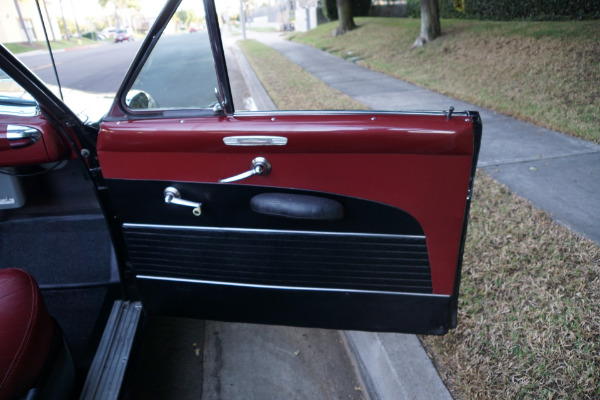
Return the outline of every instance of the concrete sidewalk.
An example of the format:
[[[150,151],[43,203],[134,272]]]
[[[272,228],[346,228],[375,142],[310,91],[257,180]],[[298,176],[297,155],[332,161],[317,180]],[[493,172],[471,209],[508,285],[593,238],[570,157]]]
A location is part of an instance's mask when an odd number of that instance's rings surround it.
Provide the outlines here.
[[[311,47],[282,39],[280,35],[249,32],[249,37],[267,44],[330,86],[377,110],[446,110],[453,105],[457,111],[466,110],[480,111],[483,122],[483,135],[479,167],[519,195],[528,199],[537,207],[548,211],[556,221],[600,243],[600,146],[511,118],[480,107],[451,98],[367,69]],[[447,399],[451,397],[416,336],[411,335],[343,332],[346,341],[356,360],[371,399]],[[246,80],[256,80],[239,50],[236,57]],[[259,83],[252,95],[263,99],[266,94]]]

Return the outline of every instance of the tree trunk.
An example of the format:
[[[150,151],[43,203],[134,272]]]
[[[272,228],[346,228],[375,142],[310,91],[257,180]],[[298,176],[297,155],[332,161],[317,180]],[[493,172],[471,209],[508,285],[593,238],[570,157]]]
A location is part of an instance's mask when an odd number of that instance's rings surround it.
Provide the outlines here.
[[[25,34],[28,44],[32,45],[32,39],[30,36],[24,21],[21,11],[18,1],[19,0],[14,0],[14,2],[22,29],[24,34]]]
[[[333,31],[333,36],[341,35],[347,32],[356,28],[353,18],[353,12],[352,7],[351,0],[336,0],[339,22],[338,27]]]
[[[71,0],[71,6],[73,13],[74,20],[78,36],[79,40],[80,39],[82,38],[82,34],[79,27],[77,20],[76,14],[77,14],[73,5],[73,1]]]
[[[67,40],[70,40],[70,34],[68,29],[66,20],[64,14],[63,6],[62,4],[62,0],[59,0],[60,7],[61,11],[63,24],[65,32],[65,36]]]
[[[121,29],[118,12],[119,6],[118,8],[117,2],[118,1],[114,0],[114,11],[115,25],[115,29],[117,30]]]
[[[420,35],[413,44],[413,47],[421,47],[428,42],[433,40],[441,35],[440,17],[439,4],[438,0],[421,0],[420,7],[421,5],[421,30]]]
[[[52,20],[49,15],[47,6],[46,1],[47,0],[43,0],[44,7],[47,20],[48,20],[48,25],[50,26],[50,30],[52,35],[52,41],[56,41],[56,38],[52,24]]]

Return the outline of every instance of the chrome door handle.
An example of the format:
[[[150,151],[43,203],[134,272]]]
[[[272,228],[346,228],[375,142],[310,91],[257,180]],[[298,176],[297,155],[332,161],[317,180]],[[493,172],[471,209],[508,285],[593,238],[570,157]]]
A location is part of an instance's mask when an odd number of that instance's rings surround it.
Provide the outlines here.
[[[186,200],[181,199],[181,195],[177,189],[173,187],[168,187],[163,191],[164,198],[164,202],[168,204],[173,204],[191,207],[194,209],[192,211],[195,216],[201,216],[202,203],[194,202]]]
[[[8,139],[9,143],[12,148],[18,148],[27,146],[35,143],[42,137],[42,133],[36,129],[25,126],[17,125],[10,125],[10,123],[7,127],[6,138]]]
[[[232,182],[241,180],[249,177],[255,175],[265,176],[269,174],[272,168],[271,165],[267,159],[263,157],[257,157],[252,160],[250,170],[232,177],[219,180],[219,182],[224,183]]]

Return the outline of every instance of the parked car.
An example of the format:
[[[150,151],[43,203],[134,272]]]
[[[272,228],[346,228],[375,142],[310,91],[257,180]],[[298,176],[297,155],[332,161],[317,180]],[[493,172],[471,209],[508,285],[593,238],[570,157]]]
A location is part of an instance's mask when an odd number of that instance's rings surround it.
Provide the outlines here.
[[[9,378],[12,385],[0,387],[0,397],[24,397],[38,392],[47,398],[63,398],[73,380],[68,348],[74,350],[75,364],[88,370],[81,399],[108,394],[126,396],[136,359],[134,344],[144,330],[142,322],[148,314],[295,326],[442,335],[456,326],[461,266],[472,187],[481,137],[481,122],[478,112],[296,111],[235,112],[214,3],[206,0],[207,29],[194,34],[162,35],[172,15],[176,15],[177,2],[168,2],[141,47],[107,115],[98,123],[85,123],[2,45],[0,49],[0,74],[5,84],[0,90],[0,211],[2,250],[0,288],[0,383]],[[84,364],[90,347],[98,350],[92,364]],[[34,281],[39,281],[46,309]],[[23,337],[37,338],[30,345]],[[28,354],[24,364],[18,354]]]
[[[132,31],[125,29],[115,30],[115,43],[118,43],[126,41],[133,41],[134,39],[134,35]]]
[[[107,27],[102,30],[101,33],[105,38],[114,38],[116,32],[116,28],[114,27]]]

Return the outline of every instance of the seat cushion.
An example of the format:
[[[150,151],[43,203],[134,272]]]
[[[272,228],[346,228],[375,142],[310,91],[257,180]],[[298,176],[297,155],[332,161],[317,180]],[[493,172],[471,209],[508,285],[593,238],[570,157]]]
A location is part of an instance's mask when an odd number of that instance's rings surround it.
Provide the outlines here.
[[[36,282],[27,272],[19,269],[1,269],[0,274],[0,400],[11,399],[24,395],[28,390],[34,386],[50,352],[55,328],[54,323],[47,310]]]

